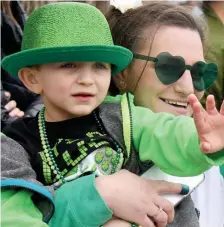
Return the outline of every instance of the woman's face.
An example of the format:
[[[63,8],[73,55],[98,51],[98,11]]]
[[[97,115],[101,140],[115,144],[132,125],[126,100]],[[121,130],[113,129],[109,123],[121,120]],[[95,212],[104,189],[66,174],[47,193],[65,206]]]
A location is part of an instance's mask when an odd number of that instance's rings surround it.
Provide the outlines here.
[[[168,112],[177,116],[180,115],[192,116],[192,110],[187,102],[187,98],[190,94],[194,93],[200,101],[204,93],[196,91],[193,86],[191,74],[189,70],[185,71],[179,80],[172,84],[168,85],[164,85],[158,78],[155,71],[153,62],[147,62],[147,64],[141,78],[138,83],[136,89],[134,88],[146,63],[144,60],[135,59],[130,67],[124,73],[125,77],[126,91],[131,91],[135,97],[135,104],[141,106],[149,108],[155,112]],[[201,40],[199,35],[196,31],[175,27],[164,27],[159,29],[155,36],[152,46],[150,56],[155,57],[162,52],[168,52],[174,56],[182,56],[185,60],[185,64],[192,65],[198,61],[204,61],[203,49]],[[148,56],[148,53],[150,44],[145,41],[136,53]]]

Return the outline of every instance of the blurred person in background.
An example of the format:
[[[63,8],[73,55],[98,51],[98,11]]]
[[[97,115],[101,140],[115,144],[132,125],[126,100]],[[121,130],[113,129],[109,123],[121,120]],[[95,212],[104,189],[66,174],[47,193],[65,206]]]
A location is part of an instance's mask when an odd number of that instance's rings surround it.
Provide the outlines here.
[[[208,25],[208,37],[206,45],[205,54],[205,58],[207,61],[211,61],[216,62],[219,68],[219,73],[218,78],[214,85],[210,87],[207,91],[206,96],[203,98],[206,98],[208,94],[213,94],[215,97],[217,105],[217,108],[220,108],[222,100],[224,99],[224,1],[204,1],[202,4],[202,9],[206,20]]]
[[[1,68],[1,131],[5,126],[18,118],[26,116],[31,116],[37,112],[42,106],[42,101],[40,97],[33,93],[28,90],[19,79],[15,78],[13,75],[9,75],[5,70]],[[2,40],[1,45],[1,58],[20,51],[21,47],[21,42],[23,33],[23,29],[26,18],[26,14],[24,10],[19,1],[1,1],[1,36]]]

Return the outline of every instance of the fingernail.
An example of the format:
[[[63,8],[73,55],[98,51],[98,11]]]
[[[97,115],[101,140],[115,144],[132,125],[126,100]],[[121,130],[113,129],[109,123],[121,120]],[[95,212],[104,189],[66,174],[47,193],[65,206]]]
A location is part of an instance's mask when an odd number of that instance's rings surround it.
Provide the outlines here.
[[[180,193],[182,195],[187,195],[188,194],[190,189],[189,186],[182,184],[182,189]]]

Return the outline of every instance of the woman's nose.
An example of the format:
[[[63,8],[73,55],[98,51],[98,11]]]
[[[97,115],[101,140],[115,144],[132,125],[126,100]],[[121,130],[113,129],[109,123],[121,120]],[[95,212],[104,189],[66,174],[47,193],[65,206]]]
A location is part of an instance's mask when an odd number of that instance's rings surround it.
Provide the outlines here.
[[[185,71],[178,81],[176,82],[174,86],[175,90],[179,93],[181,93],[187,96],[190,94],[194,93],[194,89],[193,82],[192,78],[191,73],[189,70],[185,70]]]

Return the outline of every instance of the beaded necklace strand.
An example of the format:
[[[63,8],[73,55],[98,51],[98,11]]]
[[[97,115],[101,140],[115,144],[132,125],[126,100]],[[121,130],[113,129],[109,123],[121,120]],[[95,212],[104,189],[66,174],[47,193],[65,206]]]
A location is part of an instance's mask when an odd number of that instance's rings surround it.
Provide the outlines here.
[[[57,179],[62,182],[60,183],[65,183],[66,181],[64,177],[58,167],[53,154],[53,150],[50,146],[49,141],[47,135],[45,122],[44,115],[45,111],[45,107],[39,112],[38,117],[38,124],[41,142],[43,150],[47,160],[47,162],[53,172],[56,176],[56,180]],[[115,163],[112,168],[112,174],[116,172],[117,165],[119,164],[122,152],[122,151],[118,144],[113,140],[117,150],[117,153]],[[94,110],[93,114],[98,126],[100,127],[101,133],[106,134],[106,133],[98,118],[98,117],[95,111]],[[137,227],[137,225],[135,223],[131,222],[131,227]]]
[[[63,175],[59,169],[57,164],[54,158],[53,151],[53,150],[50,146],[46,130],[46,127],[44,115],[45,111],[45,107],[39,112],[38,117],[38,124],[40,136],[40,138],[43,150],[48,164],[52,171],[55,175],[57,180],[58,180],[62,183],[65,183],[66,181]],[[115,173],[117,171],[117,167],[120,161],[122,154],[122,150],[117,143],[113,140],[114,145],[115,143],[117,153],[116,156],[115,162],[112,165],[112,169],[111,174]],[[100,121],[95,111],[94,110],[93,114],[97,124],[98,125],[100,129],[102,134],[106,134],[106,133],[102,126]]]

